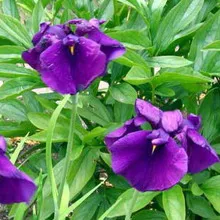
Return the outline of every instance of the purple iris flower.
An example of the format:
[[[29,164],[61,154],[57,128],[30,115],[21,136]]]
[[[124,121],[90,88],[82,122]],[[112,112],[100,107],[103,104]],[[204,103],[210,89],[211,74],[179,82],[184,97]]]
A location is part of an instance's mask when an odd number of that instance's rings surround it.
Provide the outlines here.
[[[57,92],[64,94],[75,94],[79,91],[86,89],[97,77],[101,77],[105,74],[107,65],[110,60],[115,59],[124,54],[125,50],[122,44],[106,35],[100,31],[99,26],[101,22],[96,19],[91,19],[89,22],[82,19],[74,19],[62,25],[57,25],[51,26],[50,23],[42,23],[40,26],[40,31],[34,35],[32,42],[34,46],[33,48],[23,52],[22,57],[30,66],[39,72],[44,83]],[[76,30],[74,34],[70,27],[72,25],[76,25]]]
[[[200,127],[201,118],[191,114],[185,119],[179,110],[164,112],[150,103],[143,100],[137,99],[135,106],[137,116],[129,121],[125,122],[124,126],[108,134],[105,138],[105,142],[112,156],[112,167],[114,172],[125,177],[133,187],[140,191],[147,191],[164,190],[171,187],[180,181],[181,179],[187,172],[194,173],[198,172],[219,161],[219,159],[216,153],[207,142],[204,137],[201,136],[198,131]],[[146,122],[150,123],[152,127],[152,131],[141,130],[140,124],[141,125]]]
[[[6,156],[5,154],[6,150],[6,143],[5,139],[1,136],[0,137],[0,203],[5,204],[17,203],[24,202],[28,203],[31,199],[34,193],[35,193],[36,187],[32,179],[29,177],[24,173],[18,170],[10,161]]]

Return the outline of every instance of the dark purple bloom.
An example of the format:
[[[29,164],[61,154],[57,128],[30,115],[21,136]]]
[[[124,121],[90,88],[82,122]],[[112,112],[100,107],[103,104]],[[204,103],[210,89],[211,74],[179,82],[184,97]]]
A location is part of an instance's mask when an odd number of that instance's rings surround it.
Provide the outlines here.
[[[80,36],[84,36],[87,35],[89,39],[90,39],[101,45],[101,50],[106,56],[108,61],[115,59],[121,56],[125,53],[125,49],[118,41],[113,39],[109,37],[99,30],[99,25],[105,22],[94,18],[88,21],[83,19],[74,19],[69,21],[68,23],[77,25],[76,26],[76,35]]]
[[[163,190],[168,188],[179,182],[186,172],[195,173],[207,168],[213,164],[220,161],[215,151],[210,146],[205,138],[199,134],[199,129],[201,125],[201,117],[191,114],[185,118],[179,110],[170,111],[164,112],[150,103],[143,100],[137,99],[136,102],[135,107],[137,115],[134,119],[127,121],[124,126],[108,134],[105,139],[106,144],[112,156],[112,166],[114,172],[123,176],[127,179],[132,186],[141,191],[154,190]],[[150,123],[152,127],[153,131],[141,131],[140,125],[146,122]]]
[[[111,146],[107,146],[112,156],[112,167],[114,172],[121,175],[125,177],[133,187],[140,191],[146,191],[163,190],[171,187],[180,181],[181,178],[186,174],[187,170],[187,162],[188,162],[186,153],[183,148],[179,148],[175,142],[172,138],[166,137],[161,143],[156,141],[158,144],[155,149],[154,141],[160,139],[159,134],[154,134],[150,131],[137,131],[128,134],[116,141]],[[164,138],[162,137],[160,141]]]
[[[17,203],[24,202],[29,203],[36,189],[36,187],[34,183],[30,177],[29,177],[24,173],[18,170],[10,161],[5,155],[6,148],[6,144],[5,140],[1,135],[0,138],[0,203],[5,204]]]
[[[78,29],[79,22],[74,20],[62,25],[56,25],[52,26],[48,23],[42,23],[39,32],[35,34],[32,41],[34,46],[33,48],[23,52],[22,57],[29,65],[40,73],[44,83],[54,90],[63,94],[75,94],[79,91],[86,89],[96,78],[104,75],[109,61],[120,56],[125,52],[125,48],[117,41],[112,39],[100,31],[98,25],[96,26],[92,20],[88,22],[85,21],[84,29],[88,29],[86,24],[91,22],[92,28],[95,27],[96,33],[99,37],[90,37],[90,34],[86,32],[84,34],[80,33]],[[77,25],[76,32],[72,32],[69,26],[69,25],[73,24]],[[94,21],[98,22],[98,20],[93,19]],[[79,28],[83,28],[83,24]]]

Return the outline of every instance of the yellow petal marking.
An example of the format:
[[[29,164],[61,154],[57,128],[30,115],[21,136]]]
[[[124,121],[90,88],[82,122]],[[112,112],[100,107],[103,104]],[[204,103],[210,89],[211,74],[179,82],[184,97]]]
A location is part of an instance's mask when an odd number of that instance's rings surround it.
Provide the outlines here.
[[[155,145],[153,145],[152,150],[152,154],[153,154],[157,146]]]
[[[75,50],[74,46],[70,46],[69,48],[72,55],[74,55],[74,48]]]

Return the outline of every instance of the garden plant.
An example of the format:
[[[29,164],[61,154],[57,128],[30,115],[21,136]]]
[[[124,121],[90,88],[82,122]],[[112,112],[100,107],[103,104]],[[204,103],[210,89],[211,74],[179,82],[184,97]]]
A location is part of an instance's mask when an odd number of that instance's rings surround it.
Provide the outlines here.
[[[220,219],[220,135],[220,0],[0,0],[0,188],[0,219],[31,220],[108,220],[195,220],[203,219],[216,220]]]

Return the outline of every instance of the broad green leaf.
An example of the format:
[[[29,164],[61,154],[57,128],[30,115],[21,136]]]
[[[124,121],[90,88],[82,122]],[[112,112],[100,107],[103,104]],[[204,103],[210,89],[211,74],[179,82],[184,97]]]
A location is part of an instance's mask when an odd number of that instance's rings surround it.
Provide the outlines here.
[[[130,85],[126,83],[124,83],[120,84],[114,85],[109,89],[111,94],[113,98],[119,102],[123,103],[128,104],[134,105],[134,103],[137,97],[137,93],[135,89]]]
[[[215,88],[215,89],[210,90],[206,95],[201,104],[198,111],[199,115],[201,115],[202,119],[202,132],[205,137],[211,142],[217,137],[219,137],[220,119],[219,110],[220,112],[220,90],[219,88]]]
[[[114,1],[110,0],[104,0],[99,6],[98,15],[96,16],[100,19],[102,19],[106,20],[111,19],[114,14],[114,3],[115,5]]]
[[[136,214],[132,217],[132,220],[165,220],[167,219],[165,214],[162,212],[150,210],[145,210],[141,211]]]
[[[93,217],[101,202],[101,196],[97,193],[95,193],[88,198],[80,205],[75,209],[74,210],[73,214],[71,218],[73,220],[80,220],[84,219],[89,220]]]
[[[192,190],[193,195],[197,196],[201,196],[203,193],[203,192],[197,183],[193,183],[191,187],[191,192]]]
[[[157,86],[162,84],[166,82],[174,82],[179,83],[182,85],[187,85],[192,86],[194,83],[194,86],[197,85],[201,87],[203,83],[204,84],[210,82],[212,82],[212,79],[196,72],[195,72],[190,68],[181,68],[173,69],[170,68],[160,71],[160,75],[157,75],[153,77],[151,81],[154,86]]]
[[[2,7],[4,14],[9,15],[18,19],[19,20],[20,18],[19,13],[16,2],[15,0],[3,0],[2,3]]]
[[[48,127],[48,125],[51,115],[46,113],[36,112],[32,112],[28,113],[28,118],[32,124],[38,128],[43,129],[47,129]],[[66,128],[66,131],[68,131],[69,127],[69,120],[66,119],[66,118],[59,116],[57,120],[56,127],[61,127]]]
[[[158,56],[154,57],[149,57],[145,58],[145,59],[147,63],[150,67],[154,67],[171,68],[175,68],[187,66],[192,64],[192,62],[182,57],[174,56]]]
[[[18,122],[4,121],[0,121],[0,134],[6,137],[15,137],[24,136],[29,132],[33,132],[35,129],[31,123],[29,122]]]
[[[209,73],[220,73],[219,68],[219,64],[218,60],[220,59],[220,53],[219,53],[215,51],[203,51],[203,48],[214,41],[219,40],[220,38],[220,31],[219,27],[220,19],[220,12],[217,12],[213,17],[207,20],[203,27],[198,30],[192,42],[189,55],[189,59],[193,61],[194,63],[194,69],[197,71],[201,71]]]
[[[44,10],[41,0],[38,0],[36,5],[35,6],[33,10],[32,19],[32,24],[33,30],[34,32],[38,32],[40,23],[44,20],[44,16],[45,16]]]
[[[41,105],[38,101],[36,97],[39,95],[37,94],[36,93],[31,91],[28,91],[22,94],[22,95],[24,103],[28,112],[41,112],[43,111],[43,107]]]
[[[178,185],[175,186],[168,190],[163,192],[163,204],[164,210],[168,219],[169,220],[185,220],[185,200],[184,195],[182,191],[182,188]]]
[[[125,54],[121,57],[115,60],[117,61],[114,62],[117,62],[123,65],[131,67],[135,66],[139,66],[143,68],[144,69],[146,69],[149,73],[150,69],[145,60],[141,55],[134,51],[130,49],[127,49]]]
[[[176,34],[177,34],[182,30],[185,28],[194,20],[201,9],[203,5],[204,0],[181,0],[175,7],[171,9],[162,21],[158,29],[157,34],[154,40],[154,41],[156,45],[156,54],[167,49],[167,48],[173,40]]]
[[[91,178],[95,171],[96,165],[96,161],[99,155],[98,150],[99,149],[92,149],[87,151],[86,151],[76,160],[72,163],[72,165],[69,170],[69,173],[67,181],[69,183],[70,189],[70,199],[71,199],[79,193],[86,184]]]
[[[61,219],[62,219],[67,216],[72,212],[76,210],[75,209],[81,205],[86,199],[100,187],[103,183],[102,181],[100,184],[99,184],[88,192],[82,197],[74,203],[66,210],[65,211],[64,213],[61,213]],[[87,214],[86,219],[89,219],[89,217]],[[92,209],[91,211],[90,209],[90,217],[92,213],[91,214]],[[70,219],[75,219],[74,217]],[[97,209],[97,205],[96,203],[96,207]],[[94,211],[93,212],[94,214]]]
[[[3,78],[9,78],[24,77],[30,77],[39,78],[37,72],[33,70],[18,66],[14,64],[10,64],[2,63],[0,65],[0,77]],[[0,56],[1,58],[1,53]]]
[[[0,100],[15,96],[17,96],[26,91],[30,90],[34,88],[36,88],[42,83],[40,82],[39,82],[37,78],[35,79],[36,78],[19,77],[21,78],[17,78],[4,82],[4,83],[0,88]]]
[[[120,31],[108,33],[109,36],[115,39],[116,39],[122,43],[123,43],[123,45],[131,49],[139,50],[144,49],[145,49],[151,46],[151,42],[148,37],[147,32],[147,30],[140,31],[136,30],[123,30],[125,31]]]
[[[10,40],[16,44],[25,46],[26,48],[30,48],[31,46],[31,39],[24,25],[23,25],[16,19],[12,17],[2,14],[0,14],[0,36],[2,36]]]
[[[193,196],[189,194],[187,197],[187,204],[190,210],[197,215],[198,215],[204,218],[211,218],[216,217],[216,215],[214,211],[206,199],[202,197],[197,196]]]
[[[203,191],[205,195],[210,202],[212,204],[216,211],[218,211],[220,214],[220,175],[216,176],[215,176],[209,179],[202,184],[201,188]]]
[[[91,121],[93,121],[103,126],[104,126],[110,122],[112,120],[109,112],[105,106],[99,99],[91,95],[80,95],[79,98],[79,104],[81,101],[82,105],[83,106],[79,106],[78,109],[78,114],[83,117]]]
[[[216,51],[220,51],[220,40],[216,40],[218,41],[215,41],[207,45],[203,48],[203,50]]]
[[[131,118],[134,111],[133,105],[123,103],[119,102],[116,101],[114,105],[114,111],[115,121],[118,122],[124,122],[130,119]]]
[[[112,207],[109,208],[110,211],[107,210],[106,212],[108,213],[106,217],[112,218],[114,217],[121,216],[125,215],[129,206],[135,189],[131,188],[123,193],[117,200],[115,203],[115,206],[113,203]],[[137,200],[133,208],[132,213],[144,207],[151,202],[151,201],[154,197],[160,193],[161,192],[147,192],[141,193],[143,192],[138,192],[138,195]],[[101,219],[103,219],[102,217]]]
[[[149,3],[149,5],[151,13],[151,17],[150,21],[151,25],[151,33],[153,38],[155,37],[158,27],[160,23],[161,17],[164,7],[166,4],[167,0],[150,0]]]
[[[72,200],[74,196],[78,194],[91,178],[95,170],[96,164],[95,160],[98,158],[97,149],[93,149],[89,150],[87,148],[77,160],[73,161],[69,170],[68,179],[67,179],[70,189],[70,200]],[[47,178],[43,188],[43,204],[40,219],[44,219],[49,217],[52,214],[53,210],[53,204],[51,196],[51,188],[48,180]],[[62,173],[62,169],[64,164],[64,160],[61,160],[54,168],[54,173],[57,185],[59,185],[61,181]],[[68,216],[70,208],[72,212],[71,205],[65,212],[65,213],[61,213],[65,216],[66,211]],[[79,202],[77,200],[76,203]]]
[[[23,63],[23,61],[21,57],[22,52],[26,49],[25,48],[20,46],[8,45],[0,46],[0,62],[7,63]]]
[[[4,100],[0,101],[0,114],[4,116],[6,118],[15,121],[19,122],[28,120],[27,119],[27,111],[24,105],[19,101],[15,99],[11,100]]]
[[[124,80],[125,81],[131,84],[135,85],[139,85],[144,84],[150,81],[150,78],[149,78],[151,75],[150,71],[146,71],[148,70],[142,68],[138,66],[133,66],[129,71],[125,77]]]

